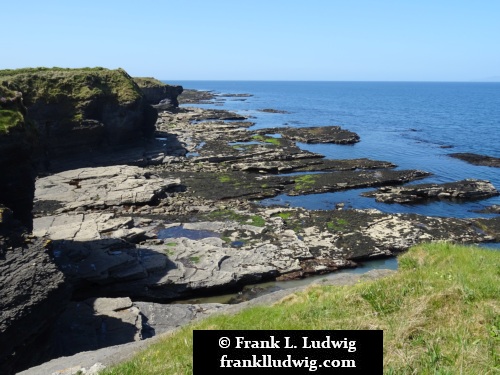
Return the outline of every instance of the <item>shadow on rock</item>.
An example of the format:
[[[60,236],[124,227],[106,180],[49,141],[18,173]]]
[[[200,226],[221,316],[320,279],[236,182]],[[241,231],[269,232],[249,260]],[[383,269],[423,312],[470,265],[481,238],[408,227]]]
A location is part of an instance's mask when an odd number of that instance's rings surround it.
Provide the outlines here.
[[[142,315],[129,298],[94,298],[79,302],[71,302],[58,319],[48,340],[50,347],[47,356],[51,358],[56,358],[64,356],[70,356],[79,352],[96,350],[105,347],[123,344],[142,339]]]

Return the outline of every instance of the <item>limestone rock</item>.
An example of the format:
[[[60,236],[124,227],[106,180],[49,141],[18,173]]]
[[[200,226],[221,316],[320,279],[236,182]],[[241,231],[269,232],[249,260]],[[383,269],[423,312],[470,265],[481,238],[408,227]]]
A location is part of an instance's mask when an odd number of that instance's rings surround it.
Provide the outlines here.
[[[64,212],[76,210],[80,208],[84,209],[113,206],[134,205],[140,205],[154,203],[167,189],[180,185],[180,179],[163,179],[149,174],[139,167],[121,165],[117,166],[90,168],[83,168],[59,173],[38,179],[36,183],[35,204],[42,211],[45,205],[53,205],[55,201],[59,207],[58,212]]]
[[[47,356],[53,358],[72,355],[79,352],[99,349],[105,347],[122,344],[133,341],[138,341],[142,339],[142,316],[139,309],[135,306],[129,298],[93,298],[78,302],[71,302],[57,320],[50,338],[48,339],[50,350]]]
[[[223,310],[225,305],[216,303],[194,304],[164,304],[145,302],[134,302],[134,305],[141,311],[143,327],[142,334],[143,338],[151,337],[177,328],[197,319],[203,318],[212,314]]]

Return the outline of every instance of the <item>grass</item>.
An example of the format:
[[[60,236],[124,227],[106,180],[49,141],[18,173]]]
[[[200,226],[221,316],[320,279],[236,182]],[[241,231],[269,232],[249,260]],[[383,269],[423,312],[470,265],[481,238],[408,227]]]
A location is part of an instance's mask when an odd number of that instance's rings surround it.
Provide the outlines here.
[[[20,125],[24,124],[24,118],[21,112],[16,110],[6,109],[0,109],[0,133],[8,133],[10,129]]]
[[[24,125],[25,121],[23,113],[24,113],[24,109],[21,101],[18,95],[21,95],[15,91],[8,88],[0,81],[0,134],[5,134],[9,133],[10,129],[20,126]]]
[[[11,70],[0,70],[0,81],[10,89],[22,92],[24,103],[28,106],[36,102],[53,103],[58,104],[72,102],[78,103],[97,98],[111,97],[120,103],[127,103],[137,101],[142,97],[142,93],[137,85],[129,75],[122,69],[111,70],[99,67],[95,68],[68,69],[66,68],[30,68]]]
[[[441,243],[416,246],[400,257],[398,273],[386,278],[344,287],[320,286],[310,287],[306,291],[291,295],[271,306],[250,308],[235,315],[217,315],[165,336],[129,361],[104,371],[102,375],[121,374],[192,374],[192,329],[270,329],[274,330],[301,329],[333,330],[340,329],[384,329],[384,374],[500,374],[500,252]]]
[[[133,78],[137,85],[142,88],[148,88],[165,87],[166,85],[162,82],[157,79],[150,77],[135,77]]]

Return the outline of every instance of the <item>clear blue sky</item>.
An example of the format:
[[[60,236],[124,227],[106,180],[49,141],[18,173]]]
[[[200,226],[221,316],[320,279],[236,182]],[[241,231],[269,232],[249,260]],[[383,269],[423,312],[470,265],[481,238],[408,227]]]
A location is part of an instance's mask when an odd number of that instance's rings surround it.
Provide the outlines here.
[[[35,0],[11,1],[3,0],[0,7],[2,35],[0,47],[0,69],[41,66],[82,67],[86,66],[121,67],[134,76],[153,76],[160,79],[185,80],[321,80],[462,81],[480,80],[494,77],[500,81],[500,1],[496,0],[202,0],[120,0],[59,0]]]

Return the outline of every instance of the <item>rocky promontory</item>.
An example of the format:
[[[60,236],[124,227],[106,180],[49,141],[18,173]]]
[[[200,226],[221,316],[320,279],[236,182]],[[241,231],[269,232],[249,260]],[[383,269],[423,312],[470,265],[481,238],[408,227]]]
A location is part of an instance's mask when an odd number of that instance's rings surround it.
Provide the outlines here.
[[[171,109],[179,106],[178,97],[183,91],[183,87],[165,84],[157,79],[150,77],[133,77],[134,81],[139,87],[143,93],[148,104],[155,106],[158,106],[162,109]]]
[[[69,156],[93,152],[134,143],[154,133],[157,111],[149,104],[166,99],[170,100],[175,107],[177,95],[181,92],[181,88],[163,85],[159,81],[152,83],[146,79],[137,79],[142,88],[123,69],[111,70],[102,68],[65,69],[61,68],[34,68],[30,69],[6,70],[0,71],[0,86],[19,93],[27,110],[26,116],[36,129],[39,143],[37,158],[42,162],[41,167],[49,168],[52,160]]]

